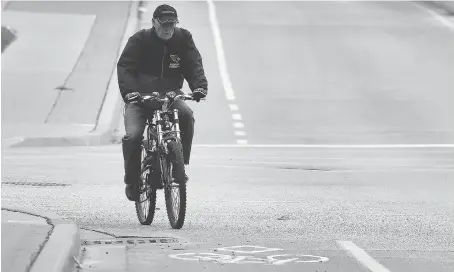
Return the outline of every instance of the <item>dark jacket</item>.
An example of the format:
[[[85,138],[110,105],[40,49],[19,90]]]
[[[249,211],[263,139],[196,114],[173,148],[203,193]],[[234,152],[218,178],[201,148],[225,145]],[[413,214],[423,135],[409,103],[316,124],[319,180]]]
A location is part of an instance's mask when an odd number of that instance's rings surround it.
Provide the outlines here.
[[[154,28],[140,30],[130,37],[121,55],[117,64],[117,70],[118,82],[121,95],[124,99],[125,95],[132,92],[137,92],[144,94],[155,92],[164,93],[168,91],[182,89],[185,78],[192,92],[197,88],[203,88],[207,90],[208,84],[207,80],[205,76],[201,56],[193,41],[191,33],[187,30],[182,28],[175,28],[175,33],[167,42],[158,37]]]

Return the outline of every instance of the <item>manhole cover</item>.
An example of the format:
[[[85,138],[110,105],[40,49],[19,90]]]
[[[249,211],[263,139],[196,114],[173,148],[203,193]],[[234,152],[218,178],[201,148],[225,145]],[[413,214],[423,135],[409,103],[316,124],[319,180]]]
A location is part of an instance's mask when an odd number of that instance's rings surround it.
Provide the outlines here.
[[[145,244],[166,243],[178,243],[178,240],[176,238],[156,237],[145,237],[143,238],[120,238],[112,239],[90,240],[86,240],[82,241],[82,245],[109,245],[116,244],[114,245],[123,244]]]
[[[23,186],[28,186],[45,187],[49,187],[53,186],[60,187],[70,186],[70,184],[66,184],[47,182],[3,182],[0,184],[4,185]]]

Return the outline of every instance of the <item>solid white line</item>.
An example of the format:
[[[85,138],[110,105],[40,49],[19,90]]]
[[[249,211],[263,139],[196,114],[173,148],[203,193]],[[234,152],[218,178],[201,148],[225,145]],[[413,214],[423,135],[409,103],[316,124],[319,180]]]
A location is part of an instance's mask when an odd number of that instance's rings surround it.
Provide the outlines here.
[[[235,113],[236,114],[232,114],[232,118],[235,120],[242,120],[241,114]]]
[[[379,263],[369,255],[362,249],[360,248],[352,242],[350,241],[338,241],[338,242],[343,248],[349,252],[361,263],[372,272],[390,272],[390,271]]]
[[[304,144],[252,144],[239,146],[230,144],[196,144],[193,146],[202,147],[214,147],[212,148],[224,147],[228,148],[233,147],[261,148],[324,148],[328,148],[363,149],[382,149],[405,148],[410,148],[408,149],[417,148],[454,148],[454,144],[377,144],[351,145],[321,144],[308,145]]]
[[[234,122],[233,126],[235,127],[233,128],[244,128],[244,124],[240,122]]]
[[[208,9],[211,28],[213,32],[215,45],[217,56],[220,73],[227,100],[235,100],[235,96],[227,69],[224,51],[222,43],[222,40],[218,24],[216,13],[216,9],[214,4],[212,0],[207,0]]]
[[[231,111],[238,111],[239,109],[238,105],[234,104],[230,104],[229,106]]]

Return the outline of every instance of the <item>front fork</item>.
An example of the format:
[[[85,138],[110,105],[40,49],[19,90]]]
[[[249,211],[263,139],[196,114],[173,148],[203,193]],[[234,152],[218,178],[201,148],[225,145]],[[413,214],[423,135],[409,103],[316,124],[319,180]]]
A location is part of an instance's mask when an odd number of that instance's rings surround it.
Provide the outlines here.
[[[158,148],[161,147],[164,154],[168,154],[168,151],[166,143],[165,144],[163,140],[164,138],[163,123],[168,121],[168,117],[166,114],[164,117],[164,121],[161,115],[162,111],[158,110],[155,113],[154,119],[156,120],[157,140],[157,144]],[[178,110],[174,108],[173,113],[173,123],[172,132],[174,132],[178,138],[179,140],[180,138],[180,131],[178,115]],[[166,166],[164,161],[160,160],[159,159],[161,166],[161,179],[164,183],[165,177],[165,173],[168,166],[167,165]]]
[[[161,116],[162,111],[158,110],[156,111],[155,112],[155,116],[157,132],[157,144],[163,146],[167,154],[167,149],[165,144],[163,142],[164,134],[163,127],[163,123],[168,121],[168,117],[166,115],[164,121],[162,117]],[[173,124],[172,131],[176,134],[176,138],[181,139],[179,122],[178,111],[177,109],[173,109]]]

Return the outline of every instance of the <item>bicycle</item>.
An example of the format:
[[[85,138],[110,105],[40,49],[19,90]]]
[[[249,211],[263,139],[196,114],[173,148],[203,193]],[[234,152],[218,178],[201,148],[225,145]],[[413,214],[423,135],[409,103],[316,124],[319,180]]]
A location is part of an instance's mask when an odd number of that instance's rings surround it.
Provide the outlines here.
[[[154,93],[150,96],[143,96],[139,103],[146,105],[147,100],[159,103],[161,106],[157,108],[153,106],[153,112],[151,117],[147,118],[146,129],[146,137],[142,142],[141,149],[141,177],[139,187],[139,200],[135,202],[136,213],[140,223],[143,225],[150,225],[154,218],[156,206],[156,196],[157,190],[164,190],[167,213],[170,225],[174,229],[178,229],[182,228],[185,219],[187,202],[186,187],[186,176],[180,134],[179,122],[177,109],[171,110],[171,105],[178,100],[194,100],[192,96],[186,94],[178,95],[173,91],[165,93],[164,98],[160,98],[158,93]],[[176,188],[179,196],[175,198],[173,192]]]

